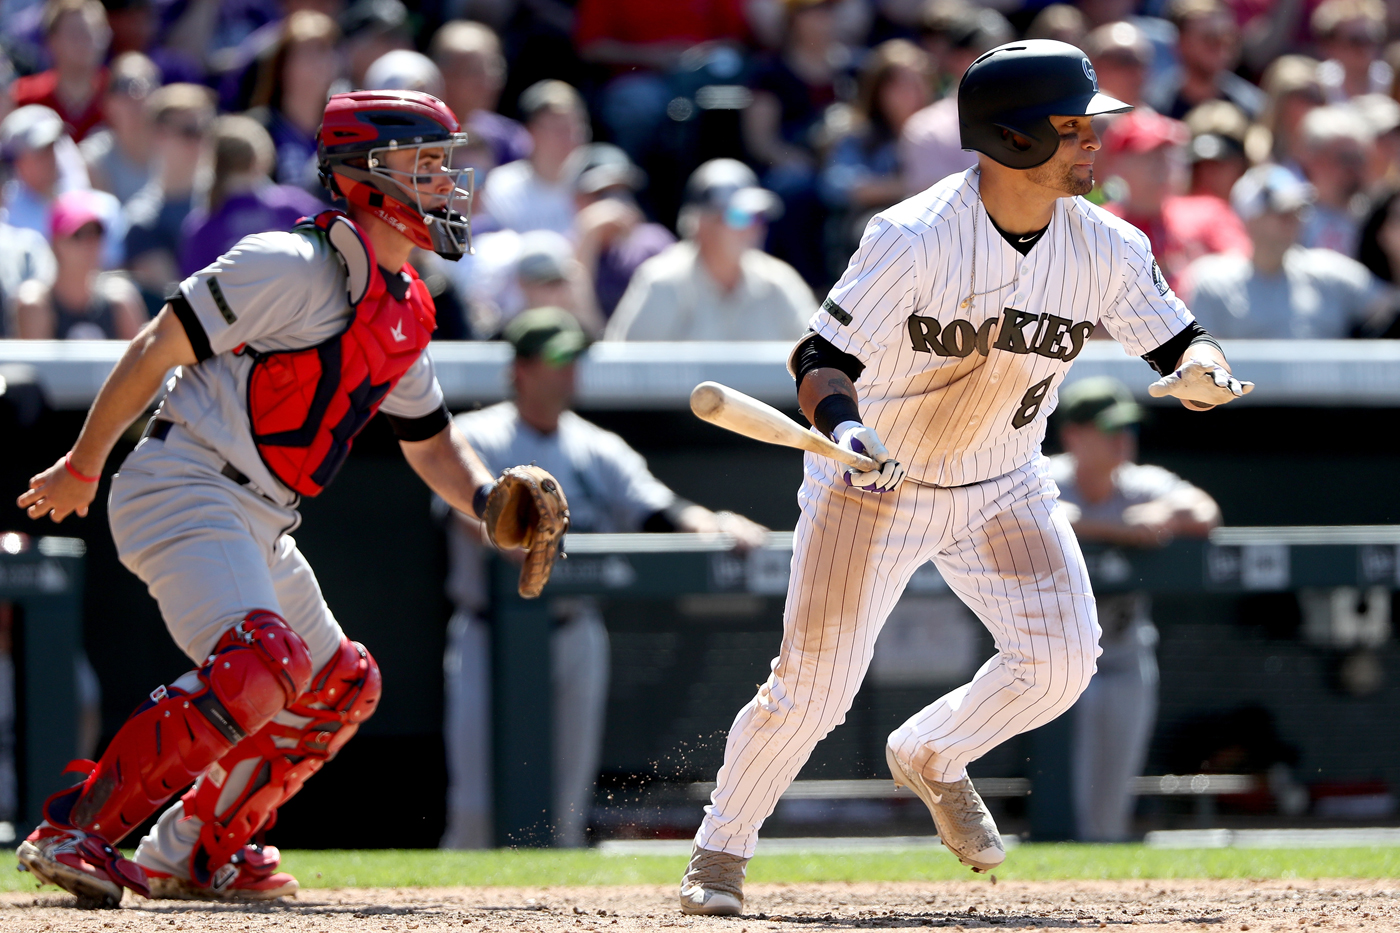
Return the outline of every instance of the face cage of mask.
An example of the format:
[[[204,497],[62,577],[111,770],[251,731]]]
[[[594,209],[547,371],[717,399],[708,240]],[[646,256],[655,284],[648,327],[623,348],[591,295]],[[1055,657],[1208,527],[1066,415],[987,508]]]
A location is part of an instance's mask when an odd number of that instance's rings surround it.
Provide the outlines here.
[[[369,151],[367,162],[370,174],[389,180],[407,196],[401,199],[413,205],[428,225],[437,225],[443,237],[464,253],[471,253],[470,209],[474,193],[474,171],[472,167],[451,168],[452,157],[458,148],[467,146],[467,133],[455,133],[445,140],[403,145],[394,140],[387,146],[374,148]],[[386,168],[383,153],[413,150],[415,168],[426,150],[443,150],[442,168],[436,172],[421,174]],[[430,209],[424,206],[424,195],[419,186],[430,186],[439,175],[452,179],[453,187],[449,194],[439,195],[428,193],[427,198],[446,198],[444,207]],[[466,188],[459,183],[464,175],[466,179]]]

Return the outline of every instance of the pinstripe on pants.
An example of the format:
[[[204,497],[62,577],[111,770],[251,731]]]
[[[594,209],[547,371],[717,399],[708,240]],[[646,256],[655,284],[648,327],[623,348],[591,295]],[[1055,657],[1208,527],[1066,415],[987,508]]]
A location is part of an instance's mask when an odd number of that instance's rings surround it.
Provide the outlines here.
[[[734,720],[714,795],[695,841],[703,848],[751,858],[760,827],[820,740],[843,721],[869,665],[876,636],[915,570],[929,559],[994,636],[997,651],[967,683],[920,711],[889,737],[898,752],[931,779],[946,781],[961,779],[968,764],[1008,738],[1048,722],[1072,706],[1094,673],[1099,630],[1084,561],[1041,457],[1001,477],[951,490],[905,484],[896,493],[882,496],[856,492],[831,483],[832,469],[808,454],[808,475],[799,494],[800,509],[780,653],[772,663],[772,674]]]

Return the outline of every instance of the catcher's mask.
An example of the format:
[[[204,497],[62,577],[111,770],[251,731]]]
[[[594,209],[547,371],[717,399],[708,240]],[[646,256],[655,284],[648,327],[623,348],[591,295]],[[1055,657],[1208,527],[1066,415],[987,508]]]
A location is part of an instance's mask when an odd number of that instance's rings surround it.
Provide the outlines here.
[[[321,180],[330,192],[370,211],[419,246],[454,262],[471,249],[470,214],[475,177],[472,168],[453,164],[468,140],[450,109],[436,98],[423,92],[400,90],[350,92],[330,97],[318,136],[318,164]],[[413,150],[415,170],[405,171],[388,168],[387,153]],[[443,161],[435,170],[420,175],[416,170],[426,154],[430,157],[440,149]],[[427,189],[444,176],[452,181],[450,192],[440,193]]]

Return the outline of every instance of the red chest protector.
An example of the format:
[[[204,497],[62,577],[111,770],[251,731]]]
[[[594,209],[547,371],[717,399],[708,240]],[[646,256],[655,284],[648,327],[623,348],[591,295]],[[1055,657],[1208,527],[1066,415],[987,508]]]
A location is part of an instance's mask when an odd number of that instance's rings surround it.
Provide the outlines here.
[[[348,276],[349,302],[354,312],[343,332],[313,347],[289,351],[257,352],[245,349],[255,360],[248,382],[248,405],[254,442],[264,463],[281,482],[303,496],[316,496],[328,485],[348,455],[353,440],[426,347],[435,328],[435,307],[427,288],[409,265],[403,266],[411,281],[405,298],[397,299],[388,289],[369,243],[354,223],[340,211],[328,210],[299,224],[297,230],[309,236],[324,235],[343,260]]]

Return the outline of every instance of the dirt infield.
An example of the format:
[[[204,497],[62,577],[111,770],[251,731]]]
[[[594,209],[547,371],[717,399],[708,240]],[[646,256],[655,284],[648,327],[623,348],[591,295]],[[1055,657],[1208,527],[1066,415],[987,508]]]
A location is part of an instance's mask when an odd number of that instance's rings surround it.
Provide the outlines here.
[[[1400,930],[1400,881],[1233,881],[1039,882],[958,882],[878,884],[753,885],[748,894],[749,916],[734,919],[682,917],[674,906],[674,891],[670,887],[362,889],[309,889],[293,899],[266,905],[207,905],[129,897],[123,910],[79,911],[71,898],[51,893],[0,895],[0,929],[10,933],[157,931],[222,931],[331,933],[461,929],[510,933],[619,933],[673,927],[740,933],[874,929],[894,931],[939,927],[959,929],[1112,929],[1138,925],[1154,931]]]

